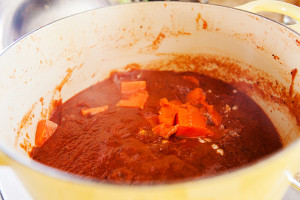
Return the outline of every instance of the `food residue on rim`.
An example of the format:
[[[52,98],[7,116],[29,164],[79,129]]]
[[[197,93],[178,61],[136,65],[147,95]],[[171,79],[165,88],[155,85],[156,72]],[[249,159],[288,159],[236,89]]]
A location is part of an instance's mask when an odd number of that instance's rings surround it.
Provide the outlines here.
[[[44,98],[42,97],[40,97],[39,102],[40,100],[42,107],[44,104]]]
[[[277,55],[273,54],[272,55],[275,60],[279,60],[280,59]]]
[[[289,91],[289,95],[292,96],[293,95],[294,81],[298,71],[296,67],[295,69],[294,69],[291,71],[292,79]]]
[[[152,44],[152,48],[154,49],[158,49],[158,48],[162,41],[166,36],[162,31],[161,31],[153,42]]]
[[[54,90],[52,99],[50,102],[49,107],[48,109],[44,108],[43,107],[41,113],[39,117],[46,118],[48,113],[52,111],[62,104],[62,100],[60,96],[59,94],[59,98],[60,99],[54,99],[54,98],[57,93],[57,91],[60,95],[61,90],[66,83],[70,81],[69,80],[73,72],[76,68],[80,69],[83,65],[83,63],[82,62],[79,66],[75,66],[72,68],[68,68],[66,71],[67,73],[60,83],[56,86]],[[18,127],[16,131],[16,135],[15,144],[17,146],[21,136],[23,136],[22,129],[26,128],[31,125],[33,119],[35,115],[34,116],[34,111],[36,107],[37,103],[36,101],[31,107],[23,117],[21,121],[19,122]],[[31,151],[32,147],[33,147],[29,139],[24,137],[23,142],[22,142],[18,145],[22,148],[27,152]],[[40,103],[44,106],[44,99],[45,98],[41,97],[39,99]]]
[[[198,13],[196,20],[197,26],[197,30],[200,30],[200,26],[199,22],[201,19],[202,23],[202,29],[207,29],[207,25],[208,26],[206,21],[203,19],[202,18],[200,13]]]

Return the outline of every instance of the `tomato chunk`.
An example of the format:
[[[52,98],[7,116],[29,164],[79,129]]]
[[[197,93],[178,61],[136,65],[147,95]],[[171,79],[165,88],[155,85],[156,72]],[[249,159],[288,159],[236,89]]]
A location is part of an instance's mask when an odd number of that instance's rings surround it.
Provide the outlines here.
[[[39,147],[43,145],[45,141],[49,139],[53,134],[57,128],[58,125],[55,123],[49,120],[40,120],[38,123],[35,138],[35,146]]]
[[[129,94],[136,93],[141,91],[145,91],[146,89],[146,81],[131,81],[127,82],[121,82],[121,93],[124,94]]]
[[[199,80],[192,76],[182,76],[182,78],[190,82],[195,84],[195,85],[199,86]]]
[[[160,100],[160,102],[161,108],[159,112],[159,121],[160,123],[164,123],[169,126],[173,126],[174,125],[175,117],[178,111],[178,109],[182,102],[174,100],[173,101],[169,101],[165,98],[164,98]]]
[[[167,125],[163,123],[161,124],[160,124],[153,128],[152,130],[154,134],[159,135],[165,138],[166,139],[167,139],[172,135],[176,133],[178,128],[178,125],[172,126]]]
[[[213,135],[213,132],[206,128],[206,121],[207,121],[200,109],[197,108],[191,105],[186,104],[186,108],[179,108],[178,114],[177,115],[177,119],[178,129],[176,135],[179,136],[193,137]]]
[[[122,97],[119,101],[116,106],[123,107],[137,107],[143,109],[146,102],[149,96],[147,91],[146,90],[146,82],[144,81],[131,81],[129,82],[121,82],[121,89]]]
[[[137,107],[143,109],[146,102],[149,96],[147,91],[143,91],[143,92],[134,93],[127,96],[127,97],[128,98],[124,97],[117,103],[117,106],[122,107]]]
[[[202,112],[197,108],[191,105],[188,105],[187,103],[186,108],[179,108],[177,118],[177,122],[180,126],[191,127],[205,127],[206,125],[206,118],[204,117]]]
[[[105,111],[108,110],[108,105],[104,105],[106,106],[91,108],[83,109],[82,108],[81,113],[83,116],[90,115],[94,115]]]
[[[201,104],[206,101],[206,97],[202,89],[200,88],[196,88],[193,90],[188,94],[186,99],[187,103],[196,104]]]
[[[206,101],[206,97],[204,93],[201,88],[195,88],[194,90],[190,92],[187,96],[187,102],[196,105],[194,104],[199,104],[203,105],[206,109],[209,115],[211,116],[212,120],[216,126],[219,126],[221,124],[222,118],[220,114],[214,109],[213,105],[209,105]]]
[[[152,129],[154,133],[163,137],[166,139],[170,137],[172,134],[176,134],[176,136],[193,137],[200,137],[213,136],[214,132],[207,127],[208,115],[216,126],[220,126],[222,118],[220,114],[214,110],[214,105],[209,105],[206,101],[206,97],[204,93],[201,88],[196,88],[187,95],[186,104],[182,104],[181,102],[176,100],[170,101],[165,98],[160,100],[160,109],[158,118],[160,124]]]

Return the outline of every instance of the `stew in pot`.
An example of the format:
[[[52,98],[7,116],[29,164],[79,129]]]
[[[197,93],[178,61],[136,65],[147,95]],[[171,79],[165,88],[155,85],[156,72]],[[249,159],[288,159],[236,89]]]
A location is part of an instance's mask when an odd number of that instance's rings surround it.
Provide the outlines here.
[[[216,175],[238,167],[245,166],[283,147],[280,138],[271,122],[261,108],[250,98],[233,87],[219,80],[192,72],[187,72],[132,70],[128,72],[113,72],[109,78],[90,87],[76,95],[55,109],[50,119],[40,121],[37,128],[35,146],[30,154],[33,159],[49,166],[82,176],[108,182],[134,184],[146,184],[169,183]]]

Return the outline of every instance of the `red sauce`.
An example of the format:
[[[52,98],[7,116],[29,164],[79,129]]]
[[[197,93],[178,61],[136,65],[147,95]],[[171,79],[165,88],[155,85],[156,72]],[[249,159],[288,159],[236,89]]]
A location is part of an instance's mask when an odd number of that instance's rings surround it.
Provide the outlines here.
[[[59,125],[53,135],[40,147],[34,147],[30,156],[37,161],[62,170],[85,177],[107,182],[133,184],[147,184],[168,183],[215,175],[252,163],[282,148],[282,143],[276,130],[261,108],[248,97],[231,86],[215,79],[192,72],[178,73],[170,71],[144,71],[138,70],[123,73],[119,72],[112,73],[109,78],[92,86],[76,95],[64,103],[58,106],[49,120]],[[216,112],[222,116],[221,125],[213,126],[211,121],[207,120],[207,125],[213,131],[215,135],[199,138],[179,137],[174,134],[167,139],[153,133],[152,129],[159,124],[158,117],[160,108],[160,100],[164,98],[170,101],[185,102],[188,94],[196,88],[201,88],[206,97],[207,105],[212,105]],[[121,91],[121,81],[146,81],[147,101],[143,107],[120,107],[115,105],[123,98]],[[108,105],[108,109],[103,109],[98,113],[91,115],[82,115],[82,109],[101,107]],[[196,77],[190,81],[183,77]]]

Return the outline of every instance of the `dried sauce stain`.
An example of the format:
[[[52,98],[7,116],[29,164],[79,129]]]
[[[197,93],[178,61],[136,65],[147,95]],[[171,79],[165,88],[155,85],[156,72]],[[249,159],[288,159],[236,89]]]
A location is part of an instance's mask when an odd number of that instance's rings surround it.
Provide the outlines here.
[[[60,83],[55,87],[51,101],[48,107],[48,109],[44,108],[43,107],[41,113],[39,117],[43,118],[50,117],[46,115],[48,115],[60,105],[62,104],[62,98],[56,99],[55,100],[55,96],[59,93],[59,95],[63,87],[69,80],[73,72],[76,68],[80,69],[84,64],[82,63],[78,66],[74,66],[73,68],[69,68],[65,71],[67,72],[65,76]],[[33,112],[37,104],[38,103],[34,103],[29,110],[23,117],[21,121],[18,125],[15,143],[16,146],[18,142],[21,135],[22,137],[22,130],[30,126],[33,118],[34,118],[34,116]],[[23,143],[20,143],[20,147],[24,149],[27,152],[31,151],[32,147],[32,146],[29,140],[24,139]],[[44,99],[42,96],[39,100],[42,105],[43,106],[44,104]]]
[[[23,117],[21,121],[18,123],[18,127],[16,131],[15,145],[16,147],[21,136],[23,136],[22,132],[22,129],[26,128],[30,125],[31,125],[32,120],[34,116],[33,112],[37,104],[38,103],[34,103],[31,107]],[[24,140],[22,144],[21,142],[20,145],[23,149],[27,149],[31,150],[32,146],[30,146],[31,144]]]
[[[200,26],[199,22],[201,19],[202,23],[202,29],[207,29],[207,25],[208,26],[206,21],[203,19],[202,18],[200,13],[198,13],[197,16],[196,20],[195,18],[197,25],[197,30],[199,31],[200,30]]]
[[[24,149],[24,151],[28,153],[33,149],[33,145],[31,143],[29,139],[25,138],[24,137],[23,142],[22,144],[21,142],[19,146],[23,149]]]
[[[297,38],[296,41],[297,46],[300,46],[300,42]]]
[[[280,59],[277,55],[273,54],[272,55],[274,59],[275,60],[279,60]]]
[[[61,92],[61,90],[66,83],[68,83],[69,80],[75,68],[76,70],[77,66],[76,66],[72,68],[68,68],[66,71],[67,73],[63,79],[60,83],[60,84],[57,85],[55,89],[56,90],[59,92]]]
[[[141,70],[142,66],[140,64],[136,63],[132,63],[127,65],[123,68],[126,70]],[[111,74],[117,72],[115,71],[111,71]]]
[[[294,81],[297,74],[297,70],[298,71],[296,67],[295,69],[294,69],[291,71],[292,79],[289,91],[289,95],[292,96],[294,91],[293,89],[294,87]]]
[[[44,98],[42,97],[41,96],[39,100],[42,106],[44,105]]]
[[[263,46],[260,46],[256,45],[257,49],[262,50],[260,51],[264,51],[265,50]]]
[[[202,20],[203,22],[202,28],[205,29],[207,29],[207,22],[204,20]]]
[[[154,50],[158,49],[161,43],[166,36],[162,31],[161,31],[153,42],[152,45],[152,49],[156,49]]]
[[[172,37],[177,37],[187,35],[191,35],[191,33],[189,32],[184,31],[184,29],[180,30],[169,30],[168,28],[164,27],[163,27],[159,34],[158,34],[154,40],[153,40],[151,45],[145,47],[143,50],[143,48],[138,52],[150,51],[157,50],[160,46],[165,38]],[[146,32],[145,31],[145,36],[149,36],[150,35]]]

